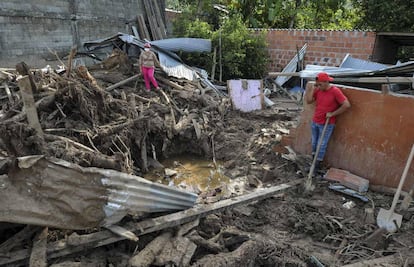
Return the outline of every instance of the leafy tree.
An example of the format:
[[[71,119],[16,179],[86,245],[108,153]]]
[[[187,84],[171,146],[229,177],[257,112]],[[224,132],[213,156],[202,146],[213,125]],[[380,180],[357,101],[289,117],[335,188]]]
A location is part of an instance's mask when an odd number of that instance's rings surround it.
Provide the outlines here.
[[[213,34],[213,42],[218,48],[221,39],[221,49],[223,69],[223,79],[225,80],[233,78],[262,78],[265,72],[268,59],[268,57],[266,50],[266,45],[265,37],[263,33],[254,36],[243,23],[240,16],[236,16],[228,19],[224,22],[222,28]]]
[[[243,19],[250,27],[273,28],[313,28],[336,29],[351,29],[359,22],[360,16],[360,4],[355,0],[260,0],[256,1],[248,0],[228,0],[228,5],[234,13],[238,13],[242,15]]]
[[[414,0],[396,0],[392,1],[384,0],[360,0],[360,2],[365,14],[362,19],[361,23],[361,27],[373,29],[379,31],[387,31],[410,32],[414,31],[414,11],[413,13]]]
[[[233,15],[230,17],[225,16],[219,11],[206,8],[207,11],[199,13],[198,8],[193,7],[184,11],[182,15],[174,22],[174,35],[178,37],[190,37],[211,39],[213,45],[216,49],[217,53],[216,61],[218,64],[221,57],[222,69],[222,76],[223,80],[234,78],[262,78],[265,72],[268,60],[265,37],[263,33],[255,35],[250,31],[242,21],[241,16]],[[213,53],[186,53],[182,52],[178,54],[187,64],[205,69],[211,71],[213,64]],[[215,77],[219,77],[219,64],[216,66]],[[213,14],[214,11],[217,14],[213,16],[208,14]],[[210,2],[206,0],[204,3]]]

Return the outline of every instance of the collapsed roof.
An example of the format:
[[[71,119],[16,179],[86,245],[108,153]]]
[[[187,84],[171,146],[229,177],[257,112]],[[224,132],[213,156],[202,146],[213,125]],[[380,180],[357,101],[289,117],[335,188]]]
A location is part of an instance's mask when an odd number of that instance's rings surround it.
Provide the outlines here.
[[[194,38],[173,38],[171,39],[167,39],[155,41],[151,41],[151,50],[158,54],[159,59],[162,69],[168,76],[172,76],[178,78],[184,78],[191,81],[200,80],[206,87],[210,87],[219,94],[223,94],[208,80],[208,75],[206,71],[186,65],[179,56],[172,52],[180,50],[187,52],[211,52],[211,41],[206,39]],[[82,53],[97,59],[102,60],[93,53],[99,52],[100,50],[109,48],[111,49],[118,48],[124,51],[131,58],[138,58],[140,53],[144,48],[144,44],[148,42],[145,40],[141,40],[132,35],[121,33],[116,34],[116,35],[103,39],[93,41],[85,42],[84,47],[86,51]]]

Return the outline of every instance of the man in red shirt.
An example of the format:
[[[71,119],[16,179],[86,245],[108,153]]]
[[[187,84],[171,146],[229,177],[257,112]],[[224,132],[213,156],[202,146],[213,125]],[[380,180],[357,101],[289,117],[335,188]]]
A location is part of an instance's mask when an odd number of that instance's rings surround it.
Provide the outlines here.
[[[316,153],[318,143],[321,136],[324,125],[327,119],[329,119],[329,123],[322,141],[321,147],[317,157],[315,172],[318,170],[323,159],[327,148],[328,143],[334,129],[336,120],[336,116],[347,110],[351,105],[347,98],[339,88],[330,84],[334,79],[324,72],[321,72],[317,75],[315,84],[308,83],[306,90],[306,95],[305,99],[308,104],[316,103],[315,110],[313,117],[311,126],[312,132],[312,137],[311,141],[312,145],[312,156]]]

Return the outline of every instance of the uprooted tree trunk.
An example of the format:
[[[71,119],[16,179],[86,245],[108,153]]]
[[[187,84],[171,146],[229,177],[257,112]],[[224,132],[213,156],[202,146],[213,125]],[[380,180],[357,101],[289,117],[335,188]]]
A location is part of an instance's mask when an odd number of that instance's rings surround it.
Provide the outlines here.
[[[208,156],[211,151],[209,139],[213,130],[218,130],[216,124],[220,99],[197,93],[195,87],[190,90],[175,92],[167,90],[140,96],[140,90],[117,87],[109,92],[101,88],[108,87],[84,67],[62,76],[54,72],[42,73],[43,85],[39,89],[49,88],[45,91],[35,95],[35,109],[39,115],[38,123],[34,125],[33,120],[29,118],[30,126],[23,122],[27,115],[23,110],[18,113],[23,106],[22,102],[18,102],[9,110],[4,111],[5,115],[0,120],[0,148],[10,156],[22,156],[38,154],[60,158],[87,167],[107,168],[142,175],[148,171],[148,155],[155,159],[159,156],[166,157],[171,154],[190,153]],[[43,130],[46,140],[35,137],[35,133]],[[18,127],[15,123],[21,123]]]

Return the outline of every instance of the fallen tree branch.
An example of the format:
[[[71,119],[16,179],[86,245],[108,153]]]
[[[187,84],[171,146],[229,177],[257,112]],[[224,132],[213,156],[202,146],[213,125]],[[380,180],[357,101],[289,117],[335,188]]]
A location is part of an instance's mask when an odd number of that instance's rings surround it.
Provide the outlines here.
[[[48,141],[54,141],[58,140],[63,141],[69,143],[78,148],[81,149],[94,153],[96,152],[96,151],[82,144],[72,140],[66,137],[55,135],[49,134],[45,134],[45,139]]]

